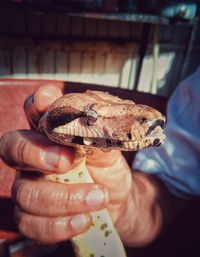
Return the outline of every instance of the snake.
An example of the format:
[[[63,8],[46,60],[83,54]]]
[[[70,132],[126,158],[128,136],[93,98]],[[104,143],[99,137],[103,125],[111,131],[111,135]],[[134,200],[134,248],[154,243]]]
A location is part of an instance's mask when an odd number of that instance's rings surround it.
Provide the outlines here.
[[[94,183],[86,166],[86,158],[95,148],[99,148],[103,151],[117,150],[126,151],[137,151],[151,146],[156,147],[160,146],[165,140],[165,134],[163,133],[166,121],[165,116],[157,110],[149,106],[141,104],[137,104],[131,100],[125,100],[106,92],[88,90],[82,93],[69,93],[62,96],[50,105],[39,121],[38,130],[43,133],[52,141],[59,144],[75,147],[77,152],[75,161],[70,171],[63,174],[52,174],[44,176],[44,179],[68,184],[81,183]],[[93,212],[91,214],[93,222],[90,228],[85,232],[76,236],[71,239],[76,257],[126,257],[126,252],[122,242],[114,226],[107,210],[104,209],[99,211]]]

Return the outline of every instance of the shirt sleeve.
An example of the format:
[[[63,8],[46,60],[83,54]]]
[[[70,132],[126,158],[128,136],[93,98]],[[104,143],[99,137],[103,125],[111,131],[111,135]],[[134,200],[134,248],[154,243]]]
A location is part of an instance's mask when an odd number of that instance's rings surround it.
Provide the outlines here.
[[[170,191],[172,193],[180,197],[187,198],[189,197],[200,196],[200,67],[196,72],[186,79],[178,86],[168,103],[167,112],[167,124],[165,129],[166,139],[165,143],[161,146],[157,148],[150,148],[142,150],[137,153],[133,163],[133,169],[156,175],[158,177],[164,182]]]

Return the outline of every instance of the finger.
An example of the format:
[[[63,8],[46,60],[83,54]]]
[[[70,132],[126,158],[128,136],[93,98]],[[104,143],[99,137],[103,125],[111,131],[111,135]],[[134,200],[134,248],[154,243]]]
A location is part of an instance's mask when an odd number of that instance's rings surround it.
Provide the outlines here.
[[[29,96],[25,101],[24,105],[24,109],[28,120],[31,126],[31,127],[36,129],[40,118],[42,115],[42,113],[46,111],[49,105],[51,104],[58,98],[63,95],[62,94],[61,89],[51,84],[46,84],[39,88],[34,95]]]
[[[44,85],[38,89],[34,96],[34,104],[37,111],[41,112],[45,112],[50,104],[51,104],[57,99],[62,96],[62,92],[60,88],[52,84],[47,84],[45,85]]]
[[[114,150],[107,152],[103,152],[100,150],[96,150],[87,160],[87,164],[90,174],[95,182],[102,185],[109,190],[109,202],[106,207],[109,212],[113,222],[116,227],[120,219],[124,214],[124,209],[125,211],[130,203],[130,193],[132,186],[132,176],[130,168],[127,163],[124,157],[120,151]]]
[[[132,184],[132,179],[131,170],[121,152],[117,150],[113,150],[109,152],[104,152],[97,148],[87,159],[87,166],[93,179],[95,182],[104,186],[109,189],[110,193],[109,192],[110,201],[112,203],[121,201],[126,200],[127,195],[131,188]]]
[[[37,129],[37,126],[39,122],[39,118],[40,119],[42,114],[37,111],[34,105],[33,99],[33,95],[29,95],[31,96],[27,97],[24,103],[24,110],[28,121],[30,126],[31,126],[32,129]]]
[[[88,151],[87,160],[87,164],[93,166],[103,168],[103,167],[107,167],[111,166],[116,163],[116,162],[120,157],[121,159],[121,152],[118,150],[112,150],[105,152],[101,149],[95,148],[97,149],[92,149],[92,151]]]
[[[99,185],[96,185],[92,183],[84,184],[78,184],[68,185],[49,181],[39,180],[36,181],[32,180],[20,179],[15,182],[12,191],[14,199],[20,208],[29,213],[34,214],[40,216],[63,216],[83,213],[87,212],[94,211],[104,208],[108,202],[108,193],[106,189]]]
[[[24,169],[37,170],[46,173],[60,173],[68,171],[71,167],[74,160],[74,148],[64,147],[60,145],[54,145],[43,135],[39,133],[33,131],[25,130],[20,131],[5,133],[0,139],[0,156],[7,164],[16,168]]]
[[[89,214],[81,214],[73,216],[65,217],[55,217],[57,218],[35,216],[25,213],[16,207],[15,214],[15,219],[20,232],[30,238],[42,243],[54,243],[70,239],[75,236],[79,234],[84,232],[91,226],[92,222],[91,218]]]

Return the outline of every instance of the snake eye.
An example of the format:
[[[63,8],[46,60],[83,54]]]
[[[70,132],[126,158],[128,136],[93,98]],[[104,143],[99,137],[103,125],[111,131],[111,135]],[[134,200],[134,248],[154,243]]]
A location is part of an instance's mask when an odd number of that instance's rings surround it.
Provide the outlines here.
[[[146,122],[147,122],[147,118],[143,116],[141,117],[140,117],[136,120],[141,124],[142,124]]]
[[[98,113],[93,109],[92,108],[90,109],[86,112],[87,121],[87,125],[89,126],[93,125],[96,121],[98,117]]]

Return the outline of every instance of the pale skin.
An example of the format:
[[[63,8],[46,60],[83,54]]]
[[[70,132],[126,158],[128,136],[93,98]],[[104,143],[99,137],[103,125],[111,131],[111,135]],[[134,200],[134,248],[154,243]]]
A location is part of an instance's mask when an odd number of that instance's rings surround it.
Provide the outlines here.
[[[89,213],[106,207],[124,244],[130,246],[141,246],[146,245],[153,241],[161,232],[174,216],[178,209],[182,207],[183,203],[170,195],[164,185],[158,180],[141,172],[132,172],[120,151],[103,152],[97,149],[87,160],[87,165],[91,175],[94,180],[94,184],[81,184],[67,185],[35,178],[21,178],[16,180],[13,186],[12,194],[16,204],[15,213],[16,222],[20,232],[26,236],[42,243],[54,243],[70,239],[76,235],[83,232],[89,228],[92,221]],[[24,130],[7,133],[0,138],[0,156],[7,164],[20,170],[22,174],[28,174],[32,171],[39,171],[45,174],[67,172],[72,166],[76,152],[73,148],[54,144],[47,139],[46,136],[32,130]],[[34,95],[34,101],[27,101],[25,105],[26,110],[34,117],[34,122],[36,122],[49,105],[62,95],[61,90],[53,85],[45,85],[38,90]]]

